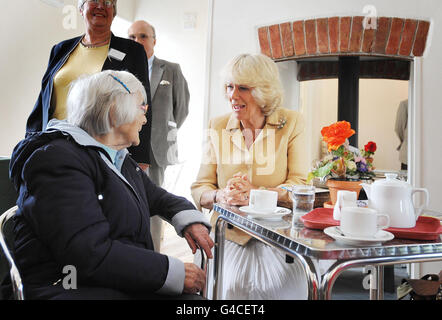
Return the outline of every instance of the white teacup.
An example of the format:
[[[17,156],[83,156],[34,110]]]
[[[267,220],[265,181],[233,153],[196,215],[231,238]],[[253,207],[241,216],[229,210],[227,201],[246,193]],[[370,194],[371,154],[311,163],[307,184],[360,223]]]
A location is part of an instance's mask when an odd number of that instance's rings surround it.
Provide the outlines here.
[[[389,215],[384,214],[378,214],[376,210],[370,208],[356,207],[343,207],[341,210],[340,224],[340,228],[344,235],[350,237],[373,238],[376,233],[381,229],[388,228],[390,221]]]
[[[256,189],[252,189],[250,192],[249,207],[253,210],[257,212],[261,212],[266,213],[273,212],[277,209],[277,205],[278,193],[275,191],[264,190]]]

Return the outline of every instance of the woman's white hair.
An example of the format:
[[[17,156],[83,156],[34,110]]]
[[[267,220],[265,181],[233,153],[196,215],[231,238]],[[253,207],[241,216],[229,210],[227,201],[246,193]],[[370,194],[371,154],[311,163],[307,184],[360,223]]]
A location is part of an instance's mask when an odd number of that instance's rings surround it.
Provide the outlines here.
[[[87,0],[78,0],[78,9],[81,10],[84,4]],[[113,16],[115,17],[117,13],[117,0],[113,0],[114,6],[113,4],[114,9],[114,13]]]
[[[223,72],[224,80],[224,92],[227,93],[226,89],[228,84],[246,85],[252,88],[252,95],[257,103],[261,108],[265,117],[273,113],[275,109],[281,107],[283,102],[283,91],[278,69],[275,62],[266,56],[261,54],[240,54],[232,59],[225,67]]]
[[[133,122],[140,111],[138,100],[138,92],[143,96],[144,104],[147,100],[145,90],[142,84],[135,76],[128,72],[124,71],[115,71],[109,70],[98,73],[92,75],[82,76],[72,83],[67,100],[67,121],[72,124],[81,128],[92,136],[103,135],[109,133],[113,127],[117,127],[127,123]],[[116,80],[114,77],[118,78],[122,83]],[[130,92],[125,89],[124,84]]]

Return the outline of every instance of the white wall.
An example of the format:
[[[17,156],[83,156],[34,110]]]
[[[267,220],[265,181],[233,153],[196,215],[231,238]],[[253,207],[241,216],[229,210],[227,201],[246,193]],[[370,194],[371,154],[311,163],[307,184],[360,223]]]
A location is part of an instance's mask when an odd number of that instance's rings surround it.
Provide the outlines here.
[[[179,156],[182,165],[167,167],[164,187],[171,192],[184,196],[190,200],[190,185],[195,180],[200,163],[201,146],[204,122],[203,118],[206,107],[205,102],[205,94],[207,85],[206,78],[206,61],[208,26],[208,0],[161,0],[137,0],[136,5],[136,13],[135,20],[146,20],[155,27],[157,38],[155,49],[155,55],[162,59],[179,63],[183,73],[188,83],[190,95],[189,114],[185,122],[178,132]],[[187,23],[189,15],[193,15],[196,19],[193,27]]]
[[[0,66],[1,70],[0,85],[0,137],[0,155],[9,156],[17,142],[24,137],[26,120],[32,109],[39,93],[41,84],[41,80],[46,69],[51,49],[53,45],[62,40],[73,37],[79,33],[75,30],[67,30],[63,28],[63,18],[62,9],[49,6],[38,0],[17,0],[13,1],[2,1],[2,7],[0,23]]]
[[[359,94],[359,137],[359,148],[363,148],[366,143],[370,141],[376,142],[377,146],[377,150],[375,154],[373,163],[376,169],[381,170],[392,170],[399,171],[401,167],[399,159],[399,151],[396,150],[400,142],[395,132],[395,123],[398,107],[400,102],[408,98],[408,81],[381,79],[361,79],[359,86],[360,89]]]
[[[259,26],[282,22],[301,20],[305,18],[352,15],[363,15],[363,9],[365,5],[370,4],[375,6],[378,16],[387,16],[413,18],[431,20],[430,39],[423,61],[422,88],[422,132],[418,133],[421,137],[421,167],[417,170],[421,172],[421,184],[430,190],[430,209],[442,211],[442,203],[441,190],[442,172],[436,167],[436,163],[442,158],[442,127],[439,122],[442,117],[440,81],[442,52],[442,43],[431,37],[442,33],[442,2],[435,0],[416,1],[412,0],[373,0],[369,2],[365,0],[339,0],[335,1],[321,0],[315,0],[303,2],[288,0],[259,1],[253,0],[213,0],[213,33],[210,45],[211,54],[211,69],[209,95],[209,111],[208,118],[228,112],[220,89],[220,80],[218,75],[223,66],[234,56],[243,52],[259,52],[258,40],[256,30]]]
[[[117,9],[118,17],[119,17],[128,21],[133,21],[136,11],[136,0],[119,0],[117,3]]]
[[[322,127],[329,125],[337,120],[338,100],[338,79],[321,79],[323,80],[302,81],[300,84],[300,112],[302,113],[305,120],[307,130],[307,140],[306,144],[308,149],[305,153],[307,157],[310,156],[308,163],[313,164],[316,160],[321,159],[323,155],[323,151],[321,147],[323,145],[321,133],[320,132]]]

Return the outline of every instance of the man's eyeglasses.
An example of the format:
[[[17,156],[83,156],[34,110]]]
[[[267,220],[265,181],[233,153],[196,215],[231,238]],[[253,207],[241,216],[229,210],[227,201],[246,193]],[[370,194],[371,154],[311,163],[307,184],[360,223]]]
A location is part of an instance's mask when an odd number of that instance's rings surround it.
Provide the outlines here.
[[[134,42],[137,38],[144,39],[142,40],[151,38],[155,39],[155,35],[150,35],[142,33],[138,34],[131,34],[129,35],[129,39],[134,40]]]
[[[85,2],[90,2],[92,4],[96,6],[98,6],[100,3],[101,2],[103,3],[105,7],[109,8],[113,6],[114,6],[114,1],[110,0],[103,0],[105,1],[99,0],[88,0]]]

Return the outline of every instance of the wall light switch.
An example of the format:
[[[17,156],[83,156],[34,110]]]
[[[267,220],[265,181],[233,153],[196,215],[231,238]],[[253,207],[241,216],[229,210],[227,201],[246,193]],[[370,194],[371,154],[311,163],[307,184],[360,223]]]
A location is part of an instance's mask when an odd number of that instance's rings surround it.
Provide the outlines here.
[[[183,18],[183,28],[187,30],[192,29],[196,29],[197,21],[197,13],[193,12],[188,12],[190,13],[184,13]]]

